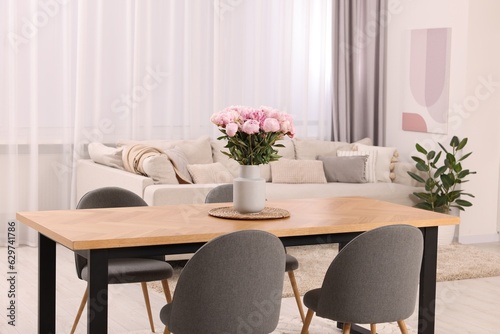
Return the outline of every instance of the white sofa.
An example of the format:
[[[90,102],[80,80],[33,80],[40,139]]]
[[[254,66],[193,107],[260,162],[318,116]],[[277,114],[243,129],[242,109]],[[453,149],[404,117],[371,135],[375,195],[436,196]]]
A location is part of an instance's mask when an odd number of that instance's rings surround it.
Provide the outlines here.
[[[89,144],[90,159],[77,160],[76,171],[77,201],[88,191],[105,186],[117,186],[128,189],[141,196],[150,205],[203,203],[208,192],[220,183],[231,182],[231,178],[237,176],[238,164],[220,152],[226,143],[204,137],[196,140],[172,141],[124,142],[114,148],[97,143]],[[267,200],[301,198],[352,196],[364,196],[405,205],[414,205],[413,192],[420,190],[407,174],[407,170],[413,169],[413,164],[395,161],[396,149],[369,146],[369,140],[351,144],[347,143],[302,139],[282,140],[285,147],[278,150],[282,158],[277,162],[261,167],[262,175],[266,180]],[[320,180],[307,181],[314,172],[308,170],[303,174],[289,176],[281,174],[290,172],[307,160],[314,160],[321,156],[334,156],[357,149],[358,154],[372,150],[375,154],[369,153],[365,172],[368,173],[368,163],[371,157],[372,174],[376,170],[378,179],[363,183],[325,182]],[[138,143],[159,148],[167,154],[154,155],[155,166],[145,164],[154,161],[151,157],[144,159],[144,168],[148,175],[141,175],[124,170],[121,158],[126,148]],[[178,184],[179,175],[175,174],[182,168],[186,174],[186,166],[176,166],[174,159],[170,159],[173,148],[183,154],[184,162],[193,175],[189,175],[191,181],[195,178],[194,171],[198,168],[203,169],[205,174],[198,175],[198,183],[188,184]],[[287,163],[295,163],[296,167],[288,167]],[[279,178],[276,173],[282,171]],[[168,176],[158,174],[168,173]]]

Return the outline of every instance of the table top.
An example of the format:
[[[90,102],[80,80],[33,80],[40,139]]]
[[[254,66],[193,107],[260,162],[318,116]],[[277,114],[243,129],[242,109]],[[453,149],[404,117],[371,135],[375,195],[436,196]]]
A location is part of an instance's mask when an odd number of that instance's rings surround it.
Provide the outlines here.
[[[17,220],[70,249],[77,250],[128,247],[169,244],[178,244],[200,242],[206,242],[220,235],[240,230],[255,229],[267,231],[279,237],[358,232],[363,232],[377,227],[399,223],[412,225],[418,228],[445,225],[454,225],[459,223],[458,217],[362,197],[338,197],[334,198],[299,199],[267,202],[265,206],[289,210],[290,218],[263,220],[243,220],[225,219],[209,216],[208,211],[213,208],[231,206],[232,203],[172,205],[140,207],[24,212],[17,212]]]

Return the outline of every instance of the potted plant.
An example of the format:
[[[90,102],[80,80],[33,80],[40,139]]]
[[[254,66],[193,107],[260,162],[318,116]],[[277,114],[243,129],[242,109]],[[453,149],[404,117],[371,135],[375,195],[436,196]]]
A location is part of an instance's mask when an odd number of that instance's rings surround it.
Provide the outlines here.
[[[413,194],[421,200],[415,207],[438,212],[449,213],[451,208],[456,208],[462,211],[467,207],[473,206],[471,202],[464,200],[461,196],[475,197],[472,194],[464,192],[461,188],[461,184],[467,182],[466,178],[471,174],[477,173],[463,168],[462,162],[470,156],[472,152],[461,154],[468,141],[467,137],[461,140],[455,135],[450,142],[450,149],[447,150],[441,143],[438,143],[442,151],[437,152],[433,150],[428,151],[417,143],[415,149],[425,157],[414,156],[410,157],[416,162],[416,169],[422,173],[407,172],[413,179],[424,184],[425,192],[414,192]],[[444,156],[443,160],[440,159]]]

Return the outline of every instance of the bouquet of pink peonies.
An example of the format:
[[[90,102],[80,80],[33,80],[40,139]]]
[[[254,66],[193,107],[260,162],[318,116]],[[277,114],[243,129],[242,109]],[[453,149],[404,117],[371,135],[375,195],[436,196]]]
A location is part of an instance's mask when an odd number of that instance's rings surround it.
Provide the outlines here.
[[[216,139],[226,139],[228,142],[225,148],[228,148],[229,152],[222,152],[242,165],[253,165],[266,164],[272,161],[277,161],[280,157],[274,147],[285,147],[280,144],[274,144],[277,140],[281,139],[286,135],[293,139],[295,131],[291,115],[268,107],[261,107],[257,109],[244,106],[232,106],[213,114],[211,118],[211,122],[218,126],[220,130],[224,135]]]

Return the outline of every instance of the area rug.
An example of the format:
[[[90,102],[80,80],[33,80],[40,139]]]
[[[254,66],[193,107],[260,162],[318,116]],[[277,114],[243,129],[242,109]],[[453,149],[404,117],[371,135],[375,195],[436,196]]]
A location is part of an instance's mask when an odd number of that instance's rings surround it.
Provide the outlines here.
[[[500,276],[500,254],[489,252],[474,246],[457,244],[438,246],[437,282],[487,277]],[[327,269],[333,259],[338,252],[337,244],[325,244],[311,246],[287,247],[287,252],[298,259],[300,266],[295,272],[296,279],[300,292],[302,295],[309,290],[320,287]],[[174,263],[174,277],[168,281],[172,292],[174,289],[179,275],[182,269],[183,262]],[[285,279],[283,296],[286,297],[294,296],[288,279]],[[153,290],[162,293],[162,289],[161,284],[154,282],[148,283]]]

